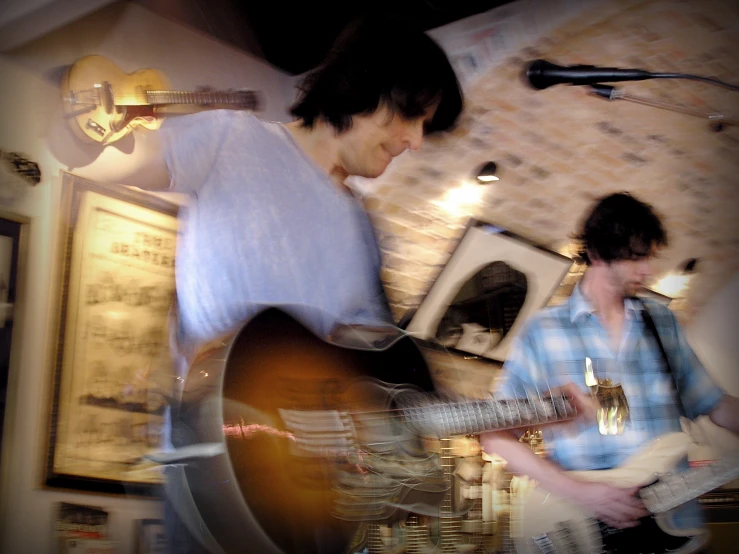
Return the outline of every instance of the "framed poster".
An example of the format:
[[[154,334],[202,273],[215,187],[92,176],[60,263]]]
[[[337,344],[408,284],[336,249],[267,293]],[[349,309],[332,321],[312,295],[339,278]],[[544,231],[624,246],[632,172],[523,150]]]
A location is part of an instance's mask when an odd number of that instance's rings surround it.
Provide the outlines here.
[[[426,296],[406,327],[408,332],[420,338],[437,341],[450,350],[503,362],[509,350],[511,341],[525,320],[535,311],[545,306],[572,266],[573,259],[545,248],[490,223],[472,219],[455,249]]]
[[[166,537],[163,520],[158,519],[139,519],[134,521],[135,529],[135,537],[136,541],[135,554],[167,554],[168,550]]]
[[[57,342],[45,482],[47,486],[111,493],[142,495],[153,494],[162,480],[161,470],[142,457],[159,446],[164,415],[173,375],[169,361],[167,319],[175,288],[174,265],[177,234],[177,206],[152,195],[121,186],[101,185],[67,173],[62,173],[62,265]]]

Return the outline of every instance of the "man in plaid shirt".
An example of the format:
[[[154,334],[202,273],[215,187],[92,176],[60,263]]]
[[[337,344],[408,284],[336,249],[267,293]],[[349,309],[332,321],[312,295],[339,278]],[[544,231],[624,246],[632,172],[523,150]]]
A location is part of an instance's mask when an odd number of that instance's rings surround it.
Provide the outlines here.
[[[659,249],[667,244],[667,235],[659,219],[650,206],[623,192],[601,199],[588,216],[578,237],[581,243],[580,256],[588,267],[566,304],[544,309],[530,319],[516,338],[506,361],[500,391],[503,396],[520,397],[529,392],[564,387],[588,416],[576,424],[554,425],[544,429],[544,440],[550,451],[550,460],[540,458],[510,432],[489,433],[481,437],[484,449],[506,458],[510,471],[527,475],[551,493],[574,503],[612,527],[623,528],[638,525],[638,519],[649,514],[637,495],[638,487],[621,488],[603,483],[579,481],[565,471],[611,469],[648,442],[668,432],[680,431],[680,414],[692,419],[705,414],[718,425],[739,434],[739,399],[727,394],[714,383],[687,342],[671,311],[656,301],[644,299],[669,358],[673,374],[668,372],[657,342],[645,326],[642,315],[645,305],[633,297],[650,275],[650,263]],[[591,406],[587,407],[586,358],[591,360],[595,378],[622,384],[631,415],[622,435],[601,436]]]

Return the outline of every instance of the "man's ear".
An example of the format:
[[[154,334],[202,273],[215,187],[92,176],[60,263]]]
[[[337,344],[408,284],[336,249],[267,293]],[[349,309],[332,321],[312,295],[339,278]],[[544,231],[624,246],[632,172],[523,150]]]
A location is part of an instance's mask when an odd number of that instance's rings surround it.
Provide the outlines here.
[[[587,254],[591,264],[592,265],[594,266],[605,265],[605,262],[591,249],[587,249]]]

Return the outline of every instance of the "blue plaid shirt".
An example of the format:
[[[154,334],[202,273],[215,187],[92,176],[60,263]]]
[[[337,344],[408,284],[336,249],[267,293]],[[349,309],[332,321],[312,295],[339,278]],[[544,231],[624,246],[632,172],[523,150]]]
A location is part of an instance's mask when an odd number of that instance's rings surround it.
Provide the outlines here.
[[[626,315],[619,352],[614,352],[607,333],[594,314],[594,309],[577,285],[566,304],[544,309],[529,319],[521,332],[514,340],[505,364],[499,390],[504,396],[521,397],[532,391],[543,391],[572,381],[588,392],[585,382],[585,357],[591,358],[595,376],[600,379],[608,378],[622,386],[629,404],[630,420],[621,436],[600,436],[597,424],[563,429],[553,425],[543,429],[544,440],[553,461],[568,470],[608,469],[618,465],[647,442],[663,434],[681,430],[679,419],[680,413],[673,380],[667,371],[659,347],[642,319],[643,304],[633,299],[625,300]],[[671,364],[686,416],[691,419],[709,412],[717,405],[724,393],[712,380],[686,340],[672,312],[665,306],[653,300],[645,299]]]

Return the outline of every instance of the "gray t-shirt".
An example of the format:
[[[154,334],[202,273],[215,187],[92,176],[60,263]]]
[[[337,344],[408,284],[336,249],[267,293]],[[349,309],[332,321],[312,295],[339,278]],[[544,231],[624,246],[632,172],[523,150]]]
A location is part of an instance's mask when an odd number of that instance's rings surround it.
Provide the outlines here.
[[[164,138],[166,158],[172,180],[171,190],[188,194],[192,199],[182,216],[176,264],[176,283],[180,318],[179,339],[186,344],[198,344],[237,330],[262,307],[275,306],[288,308],[297,315],[301,307],[307,307],[312,319],[304,322],[316,333],[325,337],[337,322],[377,324],[392,322],[380,278],[380,255],[369,218],[355,198],[347,191],[342,191],[295,143],[289,131],[280,123],[262,121],[249,112],[211,110],[167,120],[160,130]]]

